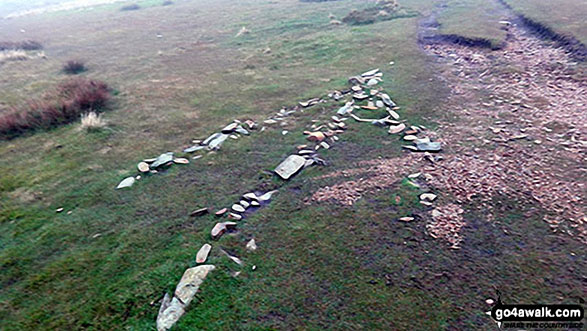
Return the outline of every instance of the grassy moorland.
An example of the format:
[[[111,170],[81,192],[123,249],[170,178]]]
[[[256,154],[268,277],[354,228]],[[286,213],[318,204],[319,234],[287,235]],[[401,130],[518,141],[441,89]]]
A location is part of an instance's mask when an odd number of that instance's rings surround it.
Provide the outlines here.
[[[195,252],[208,241],[214,217],[188,218],[189,211],[204,206],[216,209],[230,205],[247,191],[274,188],[281,183],[268,173],[299,143],[310,119],[328,119],[333,113],[331,104],[316,106],[288,121],[286,136],[277,128],[224,144],[221,151],[138,182],[130,190],[114,191],[121,178],[134,174],[137,161],[168,151],[179,151],[193,139],[205,137],[236,118],[262,120],[280,108],[346,86],[347,77],[379,66],[384,73],[384,85],[411,123],[434,127],[434,118],[448,115],[442,101],[448,92],[436,76],[438,64],[424,54],[417,42],[419,20],[433,10],[435,2],[426,0],[403,0],[401,5],[421,14],[362,26],[330,25],[329,13],[340,19],[354,8],[368,7],[369,2],[349,0],[318,3],[284,1],[176,0],[172,6],[161,6],[154,1],[136,1],[143,9],[119,12],[119,6],[107,5],[88,11],[57,13],[0,21],[0,40],[26,38],[42,41],[48,58],[14,63],[0,67],[0,109],[17,105],[66,79],[60,68],[68,59],[84,59],[88,69],[80,75],[107,82],[114,90],[112,105],[103,117],[111,124],[105,129],[86,132],[76,123],[0,142],[0,327],[5,330],[40,329],[153,329],[162,293],[172,291],[186,268],[195,264]],[[341,144],[323,154],[331,166],[311,168],[284,185],[272,203],[239,224],[239,235],[214,242],[210,262],[220,268],[211,273],[184,317],[177,323],[176,329],[377,329],[495,328],[485,314],[485,300],[499,289],[513,302],[551,302],[582,295],[574,266],[583,247],[568,238],[551,235],[547,226],[537,218],[525,219],[525,207],[510,200],[496,201],[499,226],[483,221],[483,211],[471,212],[461,251],[455,251],[424,234],[424,223],[394,223],[395,218],[420,211],[416,190],[405,183],[377,192],[350,208],[328,203],[305,205],[310,193],[341,180],[314,177],[353,166],[356,161],[400,155],[400,142],[383,131],[360,125],[350,127]],[[237,266],[218,251],[219,246],[246,260],[246,267],[237,279],[229,275]],[[253,253],[244,251],[244,243],[254,235],[260,248]],[[235,38],[243,25],[251,32]]]
[[[504,7],[496,1],[472,0],[448,0],[443,3],[437,18],[439,25],[439,30],[443,35],[463,37],[477,43],[487,41],[489,46],[493,48],[503,45],[506,37],[506,33],[499,24],[499,20],[503,19]]]
[[[532,0],[505,0],[505,3],[509,4],[515,11],[554,30],[555,32],[572,36],[585,45],[587,44],[587,23],[585,20],[585,14],[587,11],[587,4],[585,1],[563,0],[544,1]]]

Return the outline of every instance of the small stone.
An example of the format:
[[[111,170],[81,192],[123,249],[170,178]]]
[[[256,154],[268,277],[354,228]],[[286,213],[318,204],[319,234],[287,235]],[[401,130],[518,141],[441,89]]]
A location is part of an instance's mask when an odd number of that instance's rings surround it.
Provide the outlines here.
[[[494,300],[490,298],[489,298],[485,300],[486,304],[491,305],[495,304],[494,303]]]
[[[250,205],[250,203],[244,200],[242,200],[238,203],[241,203],[239,204],[245,208],[245,209],[249,207]]]
[[[216,240],[220,238],[226,231],[229,228],[234,227],[238,224],[237,223],[231,222],[220,222],[222,223],[217,223],[211,231],[211,237]]]
[[[148,163],[144,162],[139,162],[137,166],[138,170],[142,173],[145,173],[149,171],[150,170],[149,165]]]
[[[258,200],[258,198],[256,194],[252,192],[250,193],[244,194],[243,197],[244,199],[251,200]]]
[[[287,130],[283,130],[282,133],[282,135],[287,135],[289,131]]]
[[[414,220],[414,217],[402,217],[398,219],[400,220],[398,221],[406,222],[410,222]]]
[[[203,149],[207,147],[205,146],[199,145],[195,145],[190,147],[189,147],[183,150],[184,153],[192,153]]]
[[[381,100],[377,100],[375,104],[377,106],[375,107],[382,108],[385,106],[384,104]]]
[[[204,244],[197,253],[196,258],[196,263],[204,263],[207,259],[210,251],[212,247],[210,244]]]
[[[418,137],[414,135],[407,135],[402,138],[406,141],[413,141],[418,139]]]
[[[252,201],[251,202],[251,206],[255,207],[259,207],[260,205],[260,203],[258,201],[254,200]]]
[[[354,94],[353,97],[355,99],[360,100],[358,101],[364,100],[370,97],[368,96],[370,95],[368,95],[364,93],[359,93],[361,94]]]
[[[277,190],[275,190],[267,192],[259,197],[259,200],[262,201],[267,201],[271,199],[273,194],[277,193]]]
[[[378,73],[379,72],[379,68],[378,68],[376,69],[375,69],[365,72],[362,74],[361,73],[361,77],[367,77],[372,76]]]
[[[420,195],[420,199],[426,201],[434,201],[437,197],[438,196],[432,193],[424,193]]]
[[[150,166],[150,169],[155,169],[159,167],[167,164],[173,161],[173,154],[172,152],[169,152],[162,154],[158,157],[156,159]]]
[[[223,216],[228,210],[227,208],[223,208],[215,212],[215,215],[219,217]]]
[[[391,99],[389,95],[383,93],[383,94],[380,95],[381,100],[382,100],[385,105],[391,108],[397,107],[397,106]]]
[[[323,141],[323,142],[320,143],[320,146],[326,149],[329,149],[330,147],[331,146],[327,143]]]
[[[235,132],[243,135],[248,135],[250,134],[249,131],[244,128],[240,125],[238,125],[235,130]]]
[[[191,217],[200,216],[207,214],[209,212],[208,209],[209,208],[202,208],[195,210],[190,213],[190,215]]]
[[[418,178],[421,174],[421,172],[417,172],[419,173],[416,173],[408,175],[408,178],[413,179]]]
[[[313,154],[316,152],[312,150],[309,150],[305,149],[307,150],[302,150],[298,151],[298,154],[301,155],[308,155]]]
[[[401,132],[406,128],[405,124],[401,123],[401,124],[393,126],[394,125],[390,126],[388,133],[389,132],[391,134],[397,134]]]
[[[315,131],[317,132],[312,132],[309,134],[308,134],[307,138],[309,141],[318,142],[319,142],[325,139],[325,134],[319,131]]]
[[[418,151],[417,147],[409,145],[406,145],[402,146],[402,148],[407,149],[413,151]]]
[[[291,155],[278,165],[275,169],[276,174],[280,176],[282,179],[286,180],[296,173],[304,166],[305,162],[304,157],[297,155]]]
[[[398,120],[400,117],[398,113],[390,109],[389,108],[388,112],[390,115],[394,120]]]
[[[177,164],[189,164],[189,160],[185,158],[176,158],[172,160],[174,161],[173,162]]]
[[[127,187],[131,187],[135,182],[135,178],[133,177],[127,177],[120,182],[116,188],[117,189],[125,188]]]
[[[208,145],[208,149],[212,150],[216,150],[220,148],[220,147],[223,143],[227,139],[229,135],[225,134],[220,134],[220,135],[210,141]]]
[[[227,134],[232,133],[237,127],[238,125],[239,124],[234,122],[224,127],[221,131],[223,133]]]
[[[338,115],[345,115],[351,112],[352,112],[353,106],[353,102],[347,102],[343,107],[339,108],[339,109],[337,112]]]
[[[379,109],[375,106],[371,106],[367,105],[368,106],[361,106],[362,109],[369,110],[375,110]]]
[[[255,251],[257,248],[257,246],[254,238],[253,237],[246,245],[246,249],[250,251]]]
[[[420,139],[415,141],[417,150],[419,151],[432,152],[439,152],[441,149],[441,143],[439,142],[433,142],[421,140]]]
[[[234,220],[238,221],[242,220],[242,216],[239,214],[233,213],[229,213],[228,218]]]
[[[238,204],[233,204],[231,209],[236,212],[241,213],[245,212],[245,208],[242,205]]]
[[[65,209],[61,207],[61,208],[56,209],[56,212],[59,213],[63,212],[64,210]]]
[[[254,271],[258,268],[257,267],[256,265],[253,265],[251,269]]]

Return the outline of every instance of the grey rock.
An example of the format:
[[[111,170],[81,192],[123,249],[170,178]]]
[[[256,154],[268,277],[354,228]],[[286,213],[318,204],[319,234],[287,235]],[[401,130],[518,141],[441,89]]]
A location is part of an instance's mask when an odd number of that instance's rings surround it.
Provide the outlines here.
[[[353,110],[353,103],[351,102],[347,102],[344,106],[340,108],[337,112],[338,115],[345,115],[349,113]]]
[[[304,157],[297,155],[290,155],[282,162],[278,165],[275,169],[276,174],[280,176],[282,179],[286,180],[299,171],[304,165],[305,161]]]
[[[225,127],[221,130],[222,133],[227,134],[232,133],[238,127],[238,123],[233,122]]]
[[[192,153],[203,149],[207,147],[200,145],[195,145],[190,147],[189,147],[183,150],[184,153]]]
[[[439,142],[433,142],[416,140],[415,142],[417,150],[420,151],[437,152],[441,151],[441,143]]]
[[[210,142],[216,139],[222,135],[222,133],[215,133],[213,134],[207,138],[202,142],[202,145],[209,145]]]
[[[169,294],[166,293],[161,306],[158,314],[156,323],[158,331],[165,331],[170,329],[179,319],[185,312],[185,307],[183,303],[177,298],[173,297],[173,299],[170,298]]]
[[[168,152],[163,154],[162,154],[159,156],[157,158],[150,166],[151,169],[155,169],[161,166],[173,161],[173,154],[172,152]]]
[[[362,74],[360,75],[363,77],[367,77],[372,76],[378,73],[379,72],[379,68],[378,68],[376,69],[375,69],[365,72]]]
[[[120,182],[116,188],[117,189],[125,188],[127,187],[131,187],[135,182],[135,178],[133,177],[127,177]]]
[[[238,125],[234,131],[240,134],[244,135],[248,135],[250,134],[249,131],[248,131],[240,125],[239,126]]]
[[[196,257],[196,263],[204,263],[207,259],[210,251],[212,247],[210,244],[204,244],[200,249],[197,254]]]
[[[229,135],[225,134],[221,134],[214,139],[210,141],[208,145],[208,149],[212,150],[216,150],[219,149],[223,142],[227,139]]]
[[[389,95],[383,93],[383,94],[380,95],[380,97],[384,104],[389,107],[392,108],[397,106],[391,99],[389,96]]]
[[[276,190],[271,191],[267,192],[259,197],[259,200],[262,201],[267,201],[271,199],[273,194],[277,193],[278,191]]]
[[[183,275],[175,290],[175,298],[179,299],[186,307],[190,303],[209,272],[215,269],[215,265],[200,265],[186,270]]]

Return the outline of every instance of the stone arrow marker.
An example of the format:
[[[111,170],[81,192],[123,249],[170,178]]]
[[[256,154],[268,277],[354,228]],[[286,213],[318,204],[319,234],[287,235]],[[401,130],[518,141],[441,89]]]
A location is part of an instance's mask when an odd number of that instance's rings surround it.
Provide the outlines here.
[[[299,171],[304,165],[305,161],[304,157],[297,155],[291,155],[275,168],[275,173],[285,180],[289,179],[293,175]]]

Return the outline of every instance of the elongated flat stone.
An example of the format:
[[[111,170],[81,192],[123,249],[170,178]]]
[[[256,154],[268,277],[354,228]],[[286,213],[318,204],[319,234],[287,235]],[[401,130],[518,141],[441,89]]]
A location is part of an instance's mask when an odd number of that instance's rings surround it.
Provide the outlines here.
[[[204,263],[207,259],[212,247],[210,244],[204,244],[200,249],[197,254],[196,257],[196,263]]]
[[[422,142],[416,141],[416,148],[420,151],[439,152],[441,149],[441,143],[439,142]]]
[[[345,115],[349,113],[353,110],[353,103],[351,102],[347,102],[343,107],[339,108],[339,109],[337,112],[338,115]]]
[[[278,191],[276,190],[271,191],[267,192],[259,197],[259,200],[262,201],[267,201],[271,199],[273,194],[277,193]]]
[[[161,166],[173,161],[173,154],[172,152],[168,152],[163,154],[157,157],[157,159],[150,165],[150,169],[155,169]]]
[[[244,199],[251,200],[258,200],[258,198],[256,194],[252,192],[250,193],[244,194],[243,197]]]
[[[237,223],[233,222],[220,222],[222,223],[217,223],[211,231],[211,235],[212,239],[218,239],[225,233],[228,228],[233,227],[237,225]]]
[[[238,204],[233,204],[232,206],[232,210],[239,213],[243,213],[245,210],[245,209],[242,205]]]
[[[206,146],[196,145],[189,147],[183,150],[184,153],[192,153],[202,149],[206,148]]]
[[[215,269],[215,265],[200,265],[186,270],[183,275],[175,290],[175,297],[179,299],[186,307],[190,303],[209,272]]]
[[[278,165],[275,169],[276,174],[280,176],[282,179],[286,180],[299,171],[303,167],[305,162],[305,158],[301,156],[297,155],[291,155]]]
[[[116,188],[117,189],[125,188],[127,187],[131,187],[135,182],[135,178],[133,177],[127,177],[120,182]]]
[[[391,108],[393,108],[397,106],[391,99],[390,96],[384,93],[380,95],[381,100],[382,100],[385,105]]]
[[[210,150],[214,150],[219,149],[223,142],[227,139],[229,135],[225,134],[221,134],[209,142],[208,147]]]
[[[162,302],[157,319],[156,323],[158,331],[165,331],[170,329],[179,319],[185,312],[185,306],[179,299],[175,297],[171,298],[168,293],[166,293]]]
[[[362,75],[361,73],[361,77],[367,77],[372,76],[378,73],[379,72],[379,68],[378,68],[371,70],[363,73]]]
[[[209,208],[201,208],[196,210],[195,210],[190,213],[190,216],[194,217],[197,216],[201,216],[207,214],[209,212],[208,209]]]

